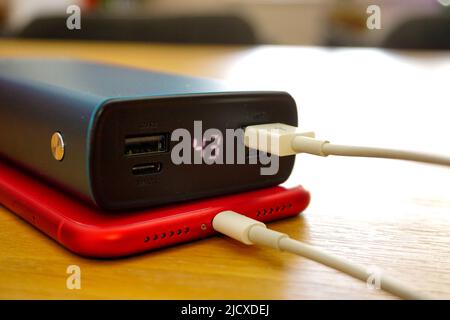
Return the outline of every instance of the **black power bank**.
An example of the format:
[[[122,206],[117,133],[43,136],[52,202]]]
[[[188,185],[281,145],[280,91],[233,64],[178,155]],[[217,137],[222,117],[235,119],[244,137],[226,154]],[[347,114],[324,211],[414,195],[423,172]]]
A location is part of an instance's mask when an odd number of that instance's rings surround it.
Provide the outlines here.
[[[192,144],[193,153],[206,147],[213,139],[208,141],[196,139],[194,121],[201,121],[202,131],[213,128],[225,133],[226,129],[236,130],[252,124],[281,122],[297,126],[297,114],[295,102],[289,94],[281,92],[233,91],[220,82],[210,80],[72,60],[0,59],[0,156],[104,209],[128,209],[194,199],[276,185],[288,179],[294,163],[294,156],[280,158],[277,173],[270,175],[261,175],[261,168],[268,164],[255,163],[233,164],[208,163],[196,164],[174,163],[172,158],[173,148],[179,143],[173,140],[174,130],[183,129],[192,134]],[[246,148],[246,161],[255,155]],[[244,142],[237,138],[236,147]]]

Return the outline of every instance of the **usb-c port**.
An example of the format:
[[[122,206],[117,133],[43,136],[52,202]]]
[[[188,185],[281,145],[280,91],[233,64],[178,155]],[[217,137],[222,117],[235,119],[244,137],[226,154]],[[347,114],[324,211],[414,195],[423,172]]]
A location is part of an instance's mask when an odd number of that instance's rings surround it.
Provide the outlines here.
[[[148,163],[144,164],[136,165],[132,167],[132,174],[135,175],[146,175],[151,174],[158,173],[161,171],[162,167],[162,163],[160,162],[155,162],[151,163]]]

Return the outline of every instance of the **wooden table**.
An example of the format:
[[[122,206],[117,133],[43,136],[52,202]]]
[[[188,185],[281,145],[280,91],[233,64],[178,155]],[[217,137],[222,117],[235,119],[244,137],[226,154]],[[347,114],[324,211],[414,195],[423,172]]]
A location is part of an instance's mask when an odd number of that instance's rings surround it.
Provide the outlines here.
[[[260,87],[287,90],[298,102],[301,125],[334,142],[405,148],[450,154],[450,104],[449,94],[450,72],[450,54],[439,53],[392,52],[370,49],[332,49],[272,46],[244,47],[193,46],[27,41],[1,40],[0,56],[62,56],[109,62],[191,75],[207,76]],[[365,284],[328,268],[302,258],[264,248],[248,247],[221,237],[216,237],[121,260],[92,260],[75,256],[4,208],[0,208],[0,298],[53,298],[222,299],[347,299],[360,298],[367,299],[394,298],[384,292],[368,289]],[[287,185],[302,184],[312,192],[312,203],[302,216],[270,224],[273,228],[364,265],[377,266],[427,293],[450,298],[450,169],[406,162],[373,159],[321,158],[305,155],[297,157],[296,167]],[[66,290],[66,267],[73,264],[81,266],[82,290]]]

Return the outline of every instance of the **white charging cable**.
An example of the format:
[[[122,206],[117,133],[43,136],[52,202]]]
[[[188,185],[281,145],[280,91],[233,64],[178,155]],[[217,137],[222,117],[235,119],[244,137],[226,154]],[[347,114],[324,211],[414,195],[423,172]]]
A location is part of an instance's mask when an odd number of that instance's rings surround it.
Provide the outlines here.
[[[373,276],[371,269],[366,268],[353,263],[343,258],[338,257],[312,246],[290,238],[286,234],[268,229],[264,223],[232,211],[223,211],[215,216],[212,223],[214,230],[241,242],[248,245],[257,244],[267,246],[278,250],[292,253],[304,257],[335,269],[366,282]],[[377,274],[379,278],[377,284],[379,284],[381,289],[404,299],[429,299],[431,298],[407,286],[393,278],[383,274]]]
[[[322,140],[314,139],[314,132],[302,132],[298,128],[288,125],[280,123],[270,123],[272,124],[255,125],[246,127],[245,132],[245,143],[247,147],[259,150],[280,156],[287,156],[301,153],[305,153],[322,156],[334,155],[339,156],[370,157],[396,159],[414,161],[439,165],[450,166],[450,158],[447,157],[417,152],[382,148],[376,148],[333,144],[326,140]]]
[[[398,159],[450,166],[450,158],[442,156],[416,152],[381,148],[377,148],[332,144],[328,141],[315,139],[314,132],[303,132],[292,126],[280,123],[270,123],[266,124],[249,126],[245,128],[245,143],[247,147],[280,156],[288,156],[300,153],[306,153],[325,157],[330,155]],[[290,252],[305,257],[343,272],[363,281],[367,281],[370,275],[366,268],[356,265],[344,259],[334,256],[314,247],[289,238],[287,235],[267,229],[264,224],[244,216],[229,211],[223,212],[216,216],[213,222],[216,230],[246,244],[262,244],[276,249]],[[381,288],[388,292],[406,299],[428,299],[425,295],[409,288],[391,277],[383,275],[381,281]]]

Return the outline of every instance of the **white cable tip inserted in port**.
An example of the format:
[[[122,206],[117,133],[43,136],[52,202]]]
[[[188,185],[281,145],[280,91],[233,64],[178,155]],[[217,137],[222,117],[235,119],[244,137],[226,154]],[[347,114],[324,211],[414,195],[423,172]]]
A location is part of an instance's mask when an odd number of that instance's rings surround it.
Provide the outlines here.
[[[313,138],[316,136],[313,131],[303,131],[296,127],[281,123],[274,123],[270,124],[253,125],[245,128],[244,141],[245,145],[249,148],[258,150],[280,156],[285,156],[294,155],[298,152],[292,148],[292,142],[295,136],[301,136]]]

